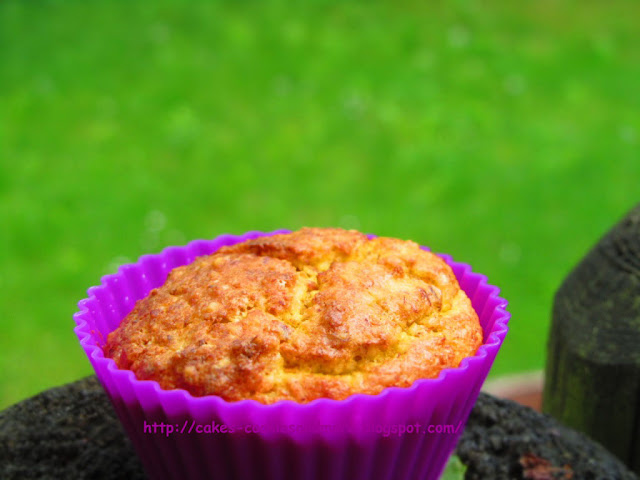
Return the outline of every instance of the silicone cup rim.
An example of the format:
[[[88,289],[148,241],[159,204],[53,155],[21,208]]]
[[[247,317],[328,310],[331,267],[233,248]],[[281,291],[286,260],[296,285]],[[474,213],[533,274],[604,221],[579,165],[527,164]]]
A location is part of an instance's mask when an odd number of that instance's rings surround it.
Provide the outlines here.
[[[285,406],[300,413],[329,408],[349,408],[355,403],[385,401],[389,396],[400,397],[411,395],[418,389],[443,383],[451,376],[461,375],[474,363],[480,363],[491,354],[490,350],[499,349],[507,333],[510,314],[506,309],[508,302],[499,296],[500,290],[497,286],[488,284],[487,279],[484,275],[473,272],[470,265],[454,261],[449,254],[437,254],[450,265],[458,277],[456,270],[479,276],[479,280],[476,291],[482,287],[490,290],[486,295],[486,304],[492,300],[496,303],[492,310],[499,314],[474,356],[464,358],[458,367],[443,369],[436,378],[418,379],[409,387],[388,387],[377,394],[356,393],[342,400],[318,398],[306,403],[299,403],[292,400],[280,400],[272,404],[264,404],[252,399],[246,399],[230,402],[214,395],[198,397],[183,389],[164,390],[156,380],[138,380],[132,370],[119,369],[112,358],[105,357],[101,346],[96,343],[91,331],[91,326],[86,317],[91,316],[91,308],[100,302],[97,295],[108,294],[109,284],[126,276],[131,269],[138,268],[148,262],[164,258],[177,249],[185,252],[202,248],[203,242],[209,245],[220,243],[211,253],[224,245],[238,243],[247,239],[291,232],[285,229],[280,229],[269,232],[250,231],[240,235],[222,234],[211,240],[194,240],[182,246],[168,246],[158,253],[141,255],[137,261],[120,266],[115,273],[102,276],[100,284],[89,288],[86,297],[77,304],[79,309],[73,316],[76,326],[74,330],[82,347],[95,370],[106,367],[110,372],[133,384],[150,385],[156,395],[181,395],[186,402],[201,403],[209,402],[217,408],[238,409],[250,406],[267,412],[271,411],[275,412]],[[429,250],[426,246],[421,248]]]

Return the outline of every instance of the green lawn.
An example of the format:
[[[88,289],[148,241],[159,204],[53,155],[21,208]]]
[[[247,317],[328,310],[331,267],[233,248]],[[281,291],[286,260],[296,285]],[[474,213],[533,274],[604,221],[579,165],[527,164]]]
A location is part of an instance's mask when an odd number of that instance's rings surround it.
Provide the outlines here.
[[[542,368],[552,297],[562,278],[600,236],[640,199],[640,38],[637,27],[640,3],[632,1],[597,1],[308,2],[48,1],[0,1],[0,408],[46,388],[90,374],[91,368],[73,333],[72,316],[88,288],[120,264],[175,243],[253,229],[297,228],[304,225],[350,227],[377,234],[413,239],[469,263],[502,288],[513,315],[510,332],[492,375]]]

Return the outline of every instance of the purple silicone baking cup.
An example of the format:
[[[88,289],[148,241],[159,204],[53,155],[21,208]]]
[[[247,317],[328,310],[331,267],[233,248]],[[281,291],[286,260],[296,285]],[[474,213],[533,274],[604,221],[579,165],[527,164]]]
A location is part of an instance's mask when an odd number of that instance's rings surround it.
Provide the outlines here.
[[[451,267],[478,314],[483,331],[483,344],[474,356],[465,358],[458,367],[443,370],[437,378],[417,380],[408,388],[390,387],[377,395],[355,394],[344,400],[317,399],[305,404],[284,400],[267,406],[253,400],[228,402],[216,396],[195,397],[183,389],[163,390],[156,381],[137,380],[132,371],[119,369],[112,359],[104,357],[102,347],[108,335],[132,309],[136,301],[164,283],[170,269],[192,262],[198,256],[210,254],[221,247],[257,237],[290,232],[279,230],[268,233],[253,231],[240,235],[223,235],[211,240],[196,240],[183,247],[168,247],[160,253],[141,257],[138,262],[120,267],[117,273],[103,277],[100,285],[89,289],[87,298],[79,302],[79,311],[74,316],[78,338],[133,444],[150,478],[193,479],[319,479],[346,480],[437,479],[454,449],[481,388],[507,332],[510,315],[505,309],[507,301],[499,297],[499,289],[488,284],[485,276],[472,272],[470,265],[454,262],[449,255],[440,255]],[[436,434],[434,429],[450,429]]]

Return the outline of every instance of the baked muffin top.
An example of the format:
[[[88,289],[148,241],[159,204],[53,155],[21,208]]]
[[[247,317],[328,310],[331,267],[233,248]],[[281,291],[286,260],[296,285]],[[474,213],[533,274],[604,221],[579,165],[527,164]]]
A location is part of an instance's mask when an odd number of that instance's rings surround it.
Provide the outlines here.
[[[474,355],[482,342],[482,330],[476,313],[450,268],[440,257],[419,248],[415,242],[381,237],[371,239],[355,230],[305,228],[292,233],[262,237],[226,247],[171,271],[164,285],[151,291],[147,297],[139,300],[117,329],[109,334],[104,350],[105,355],[114,359],[119,368],[132,370],[139,380],[155,380],[165,389],[183,388],[196,396],[217,395],[229,401],[252,399],[267,404],[286,399],[304,403],[320,397],[340,400],[356,393],[376,394],[390,386],[407,387],[419,378],[435,378],[443,368],[457,367],[463,358]]]

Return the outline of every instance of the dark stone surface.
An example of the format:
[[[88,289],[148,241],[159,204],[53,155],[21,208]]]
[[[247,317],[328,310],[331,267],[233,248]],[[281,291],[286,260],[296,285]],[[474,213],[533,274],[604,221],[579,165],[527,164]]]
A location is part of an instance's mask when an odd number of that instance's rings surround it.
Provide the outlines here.
[[[48,390],[0,412],[0,479],[6,480],[15,479],[142,479],[146,477],[129,441],[102,387],[94,375],[73,383]]]
[[[615,480],[619,479],[630,480],[638,478],[626,466],[603,447],[582,434],[560,424],[553,418],[508,400],[499,399],[482,393],[473,409],[462,437],[457,447],[457,453],[467,468],[466,480],[487,479],[532,479]]]
[[[88,377],[76,382],[49,390],[0,412],[0,479],[145,479],[142,468],[101,386],[95,377]],[[458,448],[459,456],[468,467],[467,479],[548,479],[561,478],[584,479],[633,479],[637,478],[603,448],[577,433],[559,425],[551,418],[515,403],[480,394]]]

